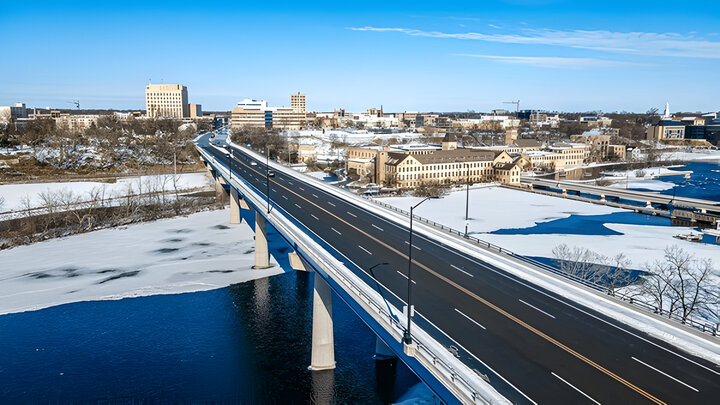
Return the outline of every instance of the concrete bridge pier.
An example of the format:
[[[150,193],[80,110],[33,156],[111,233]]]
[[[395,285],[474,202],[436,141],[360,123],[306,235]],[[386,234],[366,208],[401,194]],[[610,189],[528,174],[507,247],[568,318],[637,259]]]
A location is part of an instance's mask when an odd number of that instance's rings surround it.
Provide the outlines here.
[[[267,240],[266,225],[266,220],[261,214],[256,211],[255,220],[255,247],[254,252],[255,262],[254,269],[265,269],[270,267],[269,260],[269,252]]]
[[[311,364],[309,369],[314,371],[325,370],[335,369],[334,346],[333,321],[332,316],[332,297],[330,287],[316,271],[315,273],[314,280],[313,315],[312,344]]]
[[[242,217],[240,213],[240,201],[241,197],[239,195],[238,191],[233,187],[231,187],[230,192],[230,224],[240,224],[242,221]]]
[[[223,177],[217,175],[215,184],[216,198],[220,203],[224,204],[226,196],[228,193],[223,186],[227,184],[228,184]]]
[[[647,201],[646,204],[646,208],[651,209],[653,208],[651,201]]]
[[[225,193],[222,182],[219,179],[221,178],[218,178],[215,183],[215,186],[216,196],[219,198]]]

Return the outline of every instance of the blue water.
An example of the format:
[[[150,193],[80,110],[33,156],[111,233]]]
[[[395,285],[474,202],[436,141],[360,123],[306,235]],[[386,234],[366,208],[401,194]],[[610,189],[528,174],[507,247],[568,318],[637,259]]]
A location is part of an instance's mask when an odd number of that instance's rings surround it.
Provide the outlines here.
[[[673,195],[673,189],[676,196],[704,199],[714,201],[720,201],[720,160],[713,162],[692,162],[685,165],[680,168],[674,168],[673,170],[685,171],[689,170],[693,171],[689,179],[685,179],[681,176],[662,177],[657,179],[675,184],[677,185],[672,189],[662,191],[661,194]]]
[[[274,228],[268,225],[268,247],[286,273],[211,291],[106,301],[72,303],[36,311],[0,316],[0,403],[29,403],[165,402],[305,403],[320,402],[361,403],[387,403],[405,399],[409,388],[427,393],[427,389],[402,362],[374,362],[375,336],[340,298],[334,297],[333,310],[337,369],[310,373],[307,368],[310,362],[312,315],[312,273],[290,271],[286,253],[291,249]],[[243,220],[254,228],[253,211],[242,210]]]
[[[661,217],[644,215],[632,212],[616,212],[616,213],[597,215],[572,215],[568,217],[545,222],[538,223],[530,227],[509,229],[502,229],[491,232],[492,234],[515,235],[546,234],[592,235],[621,235],[622,233],[610,229],[605,226],[606,223],[615,223],[641,225],[666,226],[671,226],[670,219]]]
[[[333,372],[310,373],[307,369],[310,361],[312,308],[312,278],[310,273],[292,272],[211,291],[107,301],[73,303],[36,311],[0,316],[0,403],[92,403],[121,400],[125,402],[180,402],[309,403],[321,397],[342,403],[386,403],[396,400],[419,380],[401,363],[377,366],[372,357],[375,346],[375,336],[337,297],[333,305],[337,369]]]

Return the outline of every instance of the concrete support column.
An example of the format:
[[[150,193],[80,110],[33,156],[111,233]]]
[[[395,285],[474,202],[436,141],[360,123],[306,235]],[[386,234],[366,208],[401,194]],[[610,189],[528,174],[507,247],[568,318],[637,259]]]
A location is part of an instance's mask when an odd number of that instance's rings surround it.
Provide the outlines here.
[[[563,196],[567,196],[568,192],[567,193],[567,189],[562,189],[562,194]]]
[[[600,202],[606,202],[606,198],[604,194],[601,194],[600,198]]]
[[[651,203],[651,201],[647,201],[646,204],[646,208],[648,208],[652,209],[653,207]]]
[[[242,218],[240,214],[239,197],[240,199],[238,192],[235,188],[231,186],[230,193],[230,224],[238,224],[242,222]]]
[[[380,337],[376,337],[376,352],[374,356],[375,360],[381,361],[394,359],[397,357],[390,349],[387,345]]]
[[[255,247],[254,251],[255,257],[255,262],[254,269],[265,269],[270,267],[269,262],[269,253],[266,230],[266,219],[256,211],[255,226]]]
[[[215,184],[216,197],[220,200],[223,196],[225,192],[222,184],[220,181],[216,181]]]
[[[317,272],[315,272],[314,281],[313,316],[312,343],[312,349],[310,371],[335,369],[334,346],[333,321],[332,316],[332,298],[330,286],[322,278]]]

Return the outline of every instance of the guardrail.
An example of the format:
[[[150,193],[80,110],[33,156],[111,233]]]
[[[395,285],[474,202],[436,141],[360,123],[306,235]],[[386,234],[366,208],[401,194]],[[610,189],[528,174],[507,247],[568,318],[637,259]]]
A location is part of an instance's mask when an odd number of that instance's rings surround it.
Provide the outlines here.
[[[685,319],[673,313],[666,311],[652,303],[646,302],[633,296],[614,291],[607,287],[568,273],[557,268],[491,243],[469,235],[465,235],[465,233],[428,219],[414,214],[413,219],[432,226],[436,228],[463,238],[474,243],[479,246],[503,254],[510,256],[544,270],[571,280],[598,291],[603,292],[616,298],[657,314],[664,316],[668,319],[690,326],[705,333],[715,336],[719,335],[720,324],[713,324],[705,320],[689,317]],[[409,218],[410,214],[409,212],[377,200],[369,196],[359,195],[360,197],[383,207],[399,213]]]
[[[386,322],[386,326],[380,325],[399,341],[407,326],[400,320],[405,318],[397,308],[405,304],[386,287],[376,282],[376,285],[389,293],[395,303],[394,312],[383,293],[374,289],[370,284],[362,285],[355,278],[360,278],[328,252],[325,258],[309,245],[308,239],[301,229],[296,230],[303,235],[294,235],[296,226],[287,218],[292,216],[280,208],[282,214],[274,209],[270,215],[277,217],[273,224],[279,232],[297,251],[317,265],[322,264],[324,269],[349,294],[354,294],[356,302],[371,310],[374,318]],[[456,364],[452,364],[452,359],[458,357],[457,353],[453,353],[421,328],[415,327],[412,335],[415,348],[415,357],[425,368],[431,367],[440,372],[447,382],[452,382],[456,390],[448,389],[457,393],[459,388],[474,404],[480,401],[484,403],[494,403],[505,399],[478,387],[478,383],[471,382],[471,378],[477,378],[485,382],[490,387],[487,377],[458,360],[468,370],[464,370]],[[253,199],[256,204],[264,204],[264,200],[257,197],[262,194],[249,184],[238,182],[238,176],[234,176],[230,183],[239,183],[241,188],[249,190],[243,193],[245,197]],[[199,151],[209,161],[218,161],[198,147]],[[428,321],[423,323],[423,327],[427,324],[433,325]],[[225,164],[218,163],[226,170]],[[368,289],[378,294],[370,294]],[[464,402],[463,398],[457,398]]]

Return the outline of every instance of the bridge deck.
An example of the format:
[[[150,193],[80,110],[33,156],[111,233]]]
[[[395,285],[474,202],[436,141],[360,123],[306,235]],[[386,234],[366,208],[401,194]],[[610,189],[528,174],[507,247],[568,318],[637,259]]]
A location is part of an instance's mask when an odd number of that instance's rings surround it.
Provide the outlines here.
[[[489,262],[485,262],[430,238],[414,236],[414,299],[419,316],[436,326],[461,346],[461,360],[475,365],[480,360],[500,375],[488,375],[493,386],[503,386],[501,393],[515,402],[579,403],[588,401],[587,395],[597,401],[611,403],[662,402],[709,403],[717,398],[720,375],[715,364],[683,352],[673,346],[593,310],[546,290],[532,285]],[[407,298],[407,274],[408,228],[398,224],[311,184],[278,171],[271,185],[271,199],[356,265],[402,300]],[[260,190],[265,190],[265,163],[236,149],[232,170]],[[206,148],[218,160],[227,162],[227,157],[213,148]],[[388,263],[369,273],[365,270],[380,263]],[[667,379],[668,374],[683,382]]]

